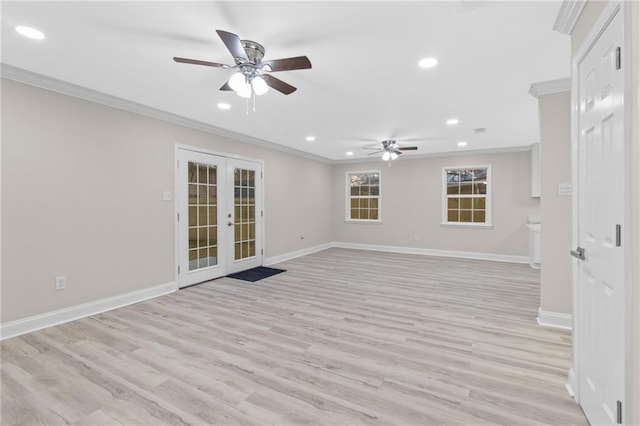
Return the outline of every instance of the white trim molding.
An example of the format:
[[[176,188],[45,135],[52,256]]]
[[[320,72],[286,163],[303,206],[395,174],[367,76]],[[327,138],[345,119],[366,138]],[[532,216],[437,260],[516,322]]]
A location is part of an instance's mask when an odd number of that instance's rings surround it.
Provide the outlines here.
[[[317,161],[324,163],[332,163],[329,159],[292,148],[277,144],[261,139],[227,130],[199,121],[111,95],[26,70],[3,63],[0,68],[1,77],[92,102],[129,112],[213,134],[235,140]]]
[[[528,256],[520,256],[499,254],[443,250],[423,248],[404,247],[380,245],[374,245],[353,243],[341,242],[334,242],[333,247],[350,249],[363,250],[380,251],[394,253],[423,255],[430,256],[459,258],[513,263],[528,264]]]
[[[274,265],[275,264],[311,254],[331,248],[334,246],[334,243],[331,242],[323,244],[279,255],[270,257],[265,257],[263,260],[263,264],[266,266]]]
[[[573,322],[573,318],[571,314],[567,314],[547,311],[542,310],[539,306],[538,311],[537,323],[541,326],[571,330]]]
[[[571,35],[576,24],[587,2],[586,0],[564,0],[561,5],[555,22],[552,29],[563,34]]]
[[[529,94],[530,94],[537,99],[541,96],[555,94],[565,92],[569,92],[571,89],[571,77],[566,77],[568,78],[564,78],[540,82],[532,83],[530,87]]]
[[[569,395],[573,398],[578,402],[577,395],[575,391],[577,389],[575,372],[573,368],[572,367],[569,371],[568,376],[568,381],[565,385],[565,387]]]
[[[102,299],[26,318],[5,323],[0,325],[0,340],[3,340],[57,325],[87,317],[118,308],[137,303],[150,299],[172,293],[177,290],[177,286],[175,282],[171,282],[103,299]]]

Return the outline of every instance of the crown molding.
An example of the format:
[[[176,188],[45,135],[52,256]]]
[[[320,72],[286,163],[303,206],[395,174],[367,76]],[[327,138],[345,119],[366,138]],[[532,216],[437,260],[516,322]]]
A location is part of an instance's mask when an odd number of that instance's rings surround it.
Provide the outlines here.
[[[586,0],[564,0],[562,3],[555,22],[552,29],[563,34],[571,35],[576,24],[586,4]]]
[[[235,140],[294,155],[328,164],[333,163],[330,159],[239,133],[227,130],[205,123],[138,103],[67,82],[0,62],[0,77],[30,85],[118,109],[194,129]]]
[[[571,89],[571,78],[565,78],[534,83],[531,86],[529,92],[533,97],[538,98],[541,96],[565,92],[569,92]]]

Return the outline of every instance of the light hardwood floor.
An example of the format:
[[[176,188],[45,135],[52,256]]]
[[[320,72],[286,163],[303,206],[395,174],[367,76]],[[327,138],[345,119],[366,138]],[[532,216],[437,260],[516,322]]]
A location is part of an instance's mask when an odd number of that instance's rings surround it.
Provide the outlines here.
[[[537,326],[535,317],[539,301],[539,273],[524,265],[338,249],[332,249],[279,264],[288,272],[253,283],[224,278],[138,304],[4,341],[1,345],[2,425],[75,424],[79,425],[292,424],[335,425],[360,424],[407,425],[455,424],[554,425],[587,424],[583,413],[563,388],[570,365],[571,333]]]

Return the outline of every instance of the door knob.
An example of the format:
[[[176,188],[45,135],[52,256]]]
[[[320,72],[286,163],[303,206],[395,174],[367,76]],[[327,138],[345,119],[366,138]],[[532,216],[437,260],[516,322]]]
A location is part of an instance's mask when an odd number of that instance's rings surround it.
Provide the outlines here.
[[[571,250],[570,254],[580,260],[585,260],[585,249],[578,246],[576,249],[577,250]]]
[[[233,222],[229,221],[228,224],[228,226],[233,226]]]

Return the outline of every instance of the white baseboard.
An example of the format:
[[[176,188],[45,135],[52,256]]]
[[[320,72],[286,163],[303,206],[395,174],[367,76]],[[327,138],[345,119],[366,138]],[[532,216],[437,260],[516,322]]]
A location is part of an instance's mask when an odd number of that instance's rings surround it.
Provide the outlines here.
[[[300,250],[283,254],[281,255],[270,257],[266,257],[263,259],[263,263],[266,267],[272,265],[299,257],[307,255],[331,248],[335,245],[330,242]]]
[[[546,311],[539,307],[537,321],[539,325],[549,327],[565,329],[572,330],[572,315],[568,314]]]
[[[445,257],[459,258],[492,261],[527,264],[529,260],[528,256],[521,256],[487,253],[456,251],[419,248],[379,245],[374,245],[353,243],[339,242],[334,242],[333,247],[353,249],[379,251],[406,254],[412,254]]]
[[[58,310],[2,324],[0,324],[0,340],[6,339],[86,317],[153,298],[171,293],[177,290],[177,286],[175,282],[168,283],[159,285],[152,287],[94,301]]]
[[[577,401],[576,394],[576,389],[577,389],[575,372],[573,368],[572,367],[569,371],[568,376],[568,381],[565,385],[565,387],[568,393],[571,397]]]

